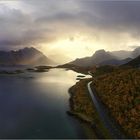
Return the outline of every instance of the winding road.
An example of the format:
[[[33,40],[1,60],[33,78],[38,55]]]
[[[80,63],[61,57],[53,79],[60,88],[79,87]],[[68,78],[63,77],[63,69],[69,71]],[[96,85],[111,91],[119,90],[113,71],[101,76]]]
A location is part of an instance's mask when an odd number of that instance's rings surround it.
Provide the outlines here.
[[[116,124],[112,117],[110,115],[109,117],[108,111],[104,106],[96,95],[96,91],[95,90],[91,88],[92,81],[90,81],[87,85],[88,90],[94,105],[98,114],[100,118],[100,119],[104,125],[105,127],[109,132],[112,138],[117,139],[125,139],[126,137],[122,133],[120,129]],[[89,74],[91,74],[90,72]]]

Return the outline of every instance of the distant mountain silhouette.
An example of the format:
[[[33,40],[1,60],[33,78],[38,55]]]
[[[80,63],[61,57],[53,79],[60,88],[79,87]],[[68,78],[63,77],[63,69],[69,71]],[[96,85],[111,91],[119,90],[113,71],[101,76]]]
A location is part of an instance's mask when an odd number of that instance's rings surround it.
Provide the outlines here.
[[[77,59],[69,63],[70,64],[72,64],[80,66],[86,66],[101,65],[106,65],[110,64],[112,65],[116,64],[120,63],[118,64],[124,64],[120,62],[122,61],[121,60],[117,60],[119,59],[111,54],[109,53],[111,52],[107,52],[104,50],[99,50],[95,52],[91,57],[87,57],[79,59]]]
[[[132,56],[132,51],[129,51],[122,50],[118,51],[113,51],[109,53],[111,54],[119,59],[131,58]]]
[[[125,66],[140,67],[140,54],[139,56],[129,62],[124,65]]]
[[[114,51],[110,52],[110,54],[112,54],[114,56],[118,57],[118,59],[132,58],[135,58],[140,55],[140,47],[138,47],[132,51],[124,51],[126,50]]]
[[[50,64],[53,62],[48,58],[43,54],[43,53],[38,50],[34,48],[33,47],[29,48],[26,47],[26,48],[18,50],[19,51],[7,51],[9,52],[4,51],[0,51],[0,65],[37,65]]]
[[[93,55],[89,57],[79,58],[73,61],[67,64],[72,64],[74,65],[86,67],[86,66],[90,66],[99,65],[99,66],[104,65],[122,65],[129,62],[130,61],[134,58],[136,58],[139,54],[140,56],[140,47],[137,48],[132,51],[127,51],[123,50],[117,51],[111,51],[113,52],[102,50],[104,49],[96,51]]]
[[[133,59],[131,58],[127,58],[125,59],[120,60],[116,59],[112,59],[105,61],[104,61],[98,65],[122,65],[126,63],[127,63]]]
[[[131,53],[131,57],[134,58],[138,57],[140,54],[140,47],[137,48]]]

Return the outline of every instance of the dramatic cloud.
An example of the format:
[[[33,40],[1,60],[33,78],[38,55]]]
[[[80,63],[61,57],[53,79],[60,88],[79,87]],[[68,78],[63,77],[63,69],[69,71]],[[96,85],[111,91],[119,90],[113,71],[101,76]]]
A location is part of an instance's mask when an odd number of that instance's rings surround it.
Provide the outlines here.
[[[62,56],[65,52],[66,56],[64,58],[69,60],[73,57],[82,57],[83,54],[87,55],[91,55],[95,50],[99,49],[104,48],[108,50],[127,49],[132,49],[131,45],[132,46],[136,45],[140,45],[140,32],[139,28],[140,24],[140,1],[103,1],[81,0],[47,0],[41,1],[35,0],[24,1],[0,1],[0,49],[16,49],[21,48],[27,46],[35,46],[40,49],[46,52],[47,55],[52,56]]]
[[[140,1],[94,1],[96,2],[88,1],[84,1],[80,3],[82,8],[82,9],[86,9],[86,13],[88,16],[88,21],[89,25],[94,25],[100,28],[105,29],[118,30],[118,29],[122,31],[122,30],[128,32],[131,30],[132,31],[133,29],[137,29],[139,28],[140,20],[140,15],[137,13],[140,13]]]

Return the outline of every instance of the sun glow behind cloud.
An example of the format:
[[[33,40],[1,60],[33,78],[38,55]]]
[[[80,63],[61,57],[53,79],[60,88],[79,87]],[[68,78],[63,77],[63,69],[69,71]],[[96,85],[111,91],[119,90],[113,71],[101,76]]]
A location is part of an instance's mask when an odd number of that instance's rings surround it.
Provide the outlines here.
[[[48,57],[53,58],[51,59],[57,58],[57,61],[61,63],[65,63],[75,59],[93,55],[93,53],[97,50],[101,49],[105,49],[106,51],[125,50],[130,50],[135,49],[129,46],[138,46],[140,45],[139,40],[136,39],[131,37],[129,34],[124,34],[124,33],[117,36],[118,35],[111,34],[107,35],[102,33],[102,35],[100,32],[99,38],[91,35],[92,34],[86,34],[82,33],[78,34],[79,33],[65,37],[58,37],[58,39],[52,42],[48,43],[41,44],[41,48],[40,48]],[[116,44],[114,43],[117,37],[118,41],[118,43]],[[98,34],[97,35],[98,37]]]
[[[98,43],[97,41],[90,37],[86,36],[79,35],[75,35],[68,38],[63,38],[56,41],[52,42],[48,44],[42,44],[41,50],[42,48],[50,58],[56,56],[58,61],[59,62],[64,63],[72,60],[76,58],[80,58],[84,56],[92,55],[97,49],[102,49],[104,46]],[[51,53],[54,52],[54,54]],[[61,57],[62,56],[64,57]]]

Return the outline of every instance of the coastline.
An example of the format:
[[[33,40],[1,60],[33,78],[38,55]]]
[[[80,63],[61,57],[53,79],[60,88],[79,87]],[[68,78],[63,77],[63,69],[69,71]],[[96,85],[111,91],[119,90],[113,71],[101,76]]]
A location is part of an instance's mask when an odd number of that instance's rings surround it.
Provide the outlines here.
[[[92,138],[96,139],[100,139],[111,138],[110,134],[109,133],[103,125],[99,118],[98,113],[97,114],[96,110],[93,105],[89,96],[89,94],[87,94],[87,90],[85,85],[88,84],[86,83],[92,79],[83,79],[78,82],[73,86],[69,89],[70,98],[69,101],[70,109],[71,110],[67,111],[68,116],[69,115],[76,118],[77,119],[83,124],[83,127],[88,127],[88,130],[86,130],[87,137],[91,139]],[[79,91],[79,84],[81,88],[81,84],[82,84],[82,88],[80,92]],[[90,130],[90,134],[89,136],[89,132]],[[86,109],[88,108],[89,110]],[[91,135],[92,134],[94,135]]]
[[[138,125],[135,121],[139,122],[138,118],[139,112],[138,113],[139,107],[139,95],[138,97],[139,89],[139,70],[137,69],[130,69],[126,71],[121,69],[109,74],[103,75],[98,77],[95,85],[95,89],[97,94],[95,94],[101,102],[104,107],[106,108],[106,112],[108,112],[109,117],[110,115],[111,120],[124,136],[125,137],[129,139],[132,138],[139,138],[140,134],[139,132]],[[90,106],[86,106],[87,104],[91,102],[87,92],[87,83],[93,79],[83,79],[78,82],[73,86],[69,89],[70,97],[70,110],[68,114],[73,116],[82,121],[88,123],[91,128],[93,124],[94,125],[95,125],[97,130],[102,132],[104,137],[107,138],[111,138],[108,133],[104,128],[101,123],[102,120],[98,120],[100,119],[93,103],[91,111],[95,110],[93,114],[87,114],[86,109],[91,109],[91,104]],[[120,82],[120,81],[124,83],[119,85],[118,84],[118,88],[114,89],[115,84]],[[85,97],[85,101],[79,101],[83,98],[84,99]],[[133,78],[129,78],[130,75]],[[124,112],[121,111],[123,108]],[[91,118],[92,116],[93,120]],[[134,83],[136,84],[131,84]],[[128,88],[127,90],[125,89]],[[93,131],[95,130],[94,128]]]

